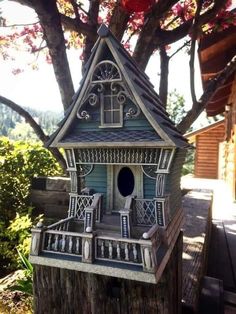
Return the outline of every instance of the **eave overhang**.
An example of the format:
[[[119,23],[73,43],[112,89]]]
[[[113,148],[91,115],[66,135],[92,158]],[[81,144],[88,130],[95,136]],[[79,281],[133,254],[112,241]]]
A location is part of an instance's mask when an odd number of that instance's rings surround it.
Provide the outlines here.
[[[223,31],[207,35],[202,38],[199,43],[199,57],[203,89],[206,88],[210,80],[214,79],[225,67],[236,54],[236,26],[232,26],[227,29]],[[233,73],[225,82],[222,86],[220,86],[213,96],[209,101],[206,107],[206,111],[208,116],[214,116],[223,113],[225,110],[225,106],[228,104],[232,90],[233,83],[235,79],[235,73]]]

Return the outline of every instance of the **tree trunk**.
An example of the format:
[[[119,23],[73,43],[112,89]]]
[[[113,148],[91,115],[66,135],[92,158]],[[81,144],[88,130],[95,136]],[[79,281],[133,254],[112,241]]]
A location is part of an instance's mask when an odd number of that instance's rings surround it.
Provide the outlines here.
[[[168,84],[169,66],[169,58],[166,52],[165,46],[164,48],[163,45],[160,49],[160,64],[161,70],[160,81],[159,92],[159,96],[165,108],[166,108],[167,103],[168,89]]]
[[[74,89],[68,61],[66,52],[65,41],[62,28],[60,16],[57,7],[55,0],[39,1],[34,1],[34,8],[39,18],[41,25],[43,29],[46,43],[51,57],[55,75],[59,88],[64,109],[67,110],[72,100],[74,93]]]

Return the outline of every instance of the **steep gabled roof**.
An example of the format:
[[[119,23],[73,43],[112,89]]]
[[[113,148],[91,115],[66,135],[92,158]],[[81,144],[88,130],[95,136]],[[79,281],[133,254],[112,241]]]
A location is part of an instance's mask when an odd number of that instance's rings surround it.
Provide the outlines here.
[[[61,122],[57,131],[51,137],[47,146],[53,146],[64,147],[73,145],[75,146],[82,143],[94,143],[102,145],[107,141],[112,142],[112,145],[119,143],[131,142],[139,144],[140,142],[145,143],[150,145],[155,143],[161,146],[180,147],[184,147],[188,146],[188,142],[177,129],[165,110],[147,75],[142,71],[117,39],[112,34],[106,26],[102,25],[98,31],[99,37],[91,53],[91,55],[86,65],[83,77],[80,84],[80,88],[74,96],[73,101],[64,118]],[[88,88],[91,76],[95,66],[100,60],[102,51],[107,48],[118,66],[135,102],[150,124],[153,128],[153,131],[145,132],[142,137],[140,132],[117,130],[117,137],[114,130],[108,130],[100,131],[95,136],[94,132],[82,132],[76,136],[71,133],[71,126],[75,118],[78,110],[82,104],[83,98]],[[140,135],[142,140],[140,140]]]

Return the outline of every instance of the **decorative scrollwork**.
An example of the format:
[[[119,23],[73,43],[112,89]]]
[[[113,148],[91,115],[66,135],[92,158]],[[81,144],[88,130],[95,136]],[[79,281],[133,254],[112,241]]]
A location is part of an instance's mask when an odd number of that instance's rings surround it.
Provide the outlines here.
[[[78,176],[81,178],[86,176],[90,174],[94,168],[94,165],[92,164],[80,164],[79,167]]]
[[[83,107],[85,107],[87,103],[88,104],[92,106],[96,106],[99,102],[99,98],[97,94],[93,92],[91,93],[89,93],[81,106],[77,112],[77,116],[79,119],[90,120],[91,118],[90,114],[86,111],[88,110],[83,110]]]
[[[157,175],[156,171],[157,169],[157,165],[142,165],[141,168],[142,166],[142,170],[144,174],[148,177],[152,179],[156,179]]]
[[[99,101],[98,97],[99,96],[94,93],[92,93],[88,95],[88,101],[91,106],[95,106],[98,102]]]
[[[102,83],[98,83],[92,86],[96,87],[95,88],[95,89],[98,93],[102,93],[104,90],[105,89],[103,84]]]
[[[132,108],[129,108],[125,115],[126,118],[129,119],[137,117],[140,113],[140,109],[137,107],[136,111],[135,109],[131,107]]]
[[[127,96],[125,92],[124,91],[120,91],[117,95],[117,100],[120,105],[123,105],[125,102],[127,98]]]
[[[111,82],[110,86],[111,86],[110,88],[112,89],[110,90],[116,94],[121,90],[123,90],[123,84],[122,84],[118,82]]]
[[[90,120],[91,117],[87,111],[84,110],[80,112],[78,110],[77,115],[77,116],[79,119]]]

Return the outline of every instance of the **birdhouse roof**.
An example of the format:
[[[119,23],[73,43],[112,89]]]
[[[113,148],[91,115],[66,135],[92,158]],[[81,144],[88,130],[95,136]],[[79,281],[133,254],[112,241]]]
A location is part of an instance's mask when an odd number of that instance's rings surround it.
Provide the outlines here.
[[[156,145],[161,146],[178,147],[183,148],[188,146],[188,142],[178,130],[166,112],[160,99],[148,77],[139,67],[122,45],[112,34],[106,26],[102,25],[98,31],[98,39],[91,52],[90,57],[85,66],[83,76],[78,90],[75,94],[71,105],[68,109],[63,120],[61,121],[57,130],[49,139],[47,146],[54,147],[71,147],[100,145],[105,146],[119,144],[125,146],[130,144],[140,146],[152,146]],[[151,130],[138,130],[118,128],[107,128],[99,129],[95,132],[88,129],[85,129],[75,132],[76,124],[80,123],[78,111],[80,111],[83,105],[91,83],[91,77],[97,64],[103,62],[105,54],[109,54],[117,66],[119,72],[125,82],[128,91],[137,108],[145,117],[148,122],[151,126]]]

